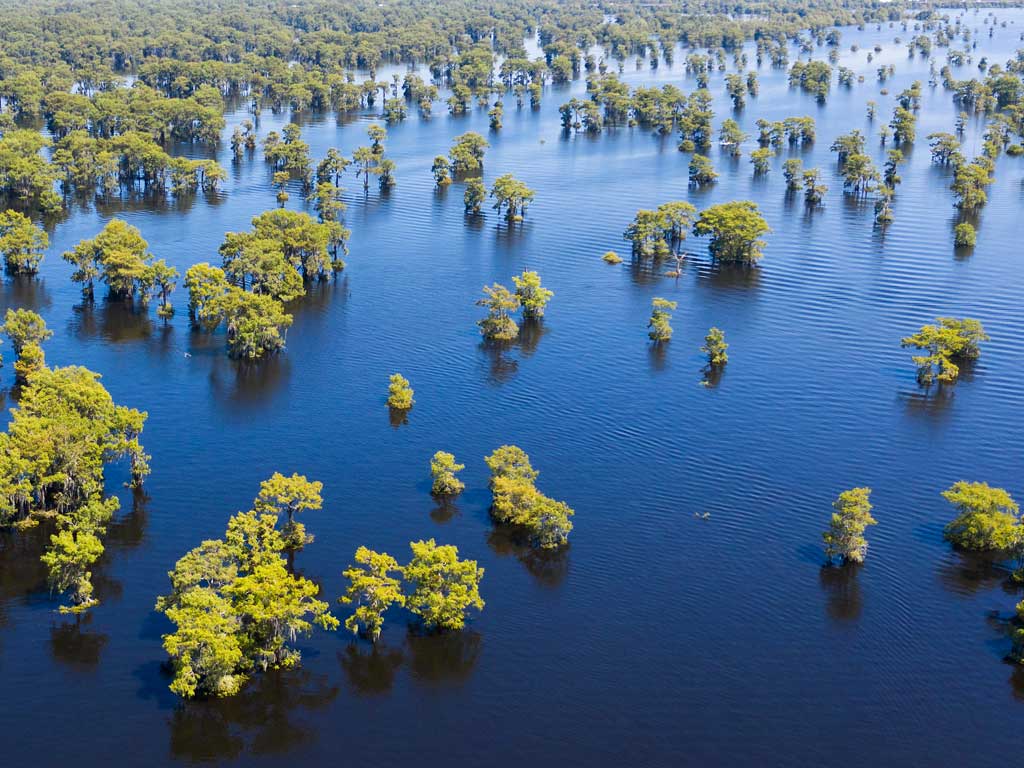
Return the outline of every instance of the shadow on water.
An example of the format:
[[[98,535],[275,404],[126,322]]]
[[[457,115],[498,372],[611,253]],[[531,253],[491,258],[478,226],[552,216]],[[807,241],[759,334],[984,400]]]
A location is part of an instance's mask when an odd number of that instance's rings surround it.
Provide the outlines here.
[[[667,368],[668,350],[670,342],[652,342],[648,342],[648,360],[651,371],[655,373],[661,373]]]
[[[130,300],[123,300],[110,297],[99,299],[95,302],[84,302],[73,307],[70,322],[70,330],[75,338],[86,341],[100,339],[117,344],[147,340],[153,333],[154,324],[148,308]]]
[[[404,653],[399,649],[389,647],[379,640],[368,649],[362,643],[352,642],[342,651],[337,654],[339,663],[344,671],[347,682],[355,694],[366,697],[381,695],[387,693],[392,689],[397,672],[404,662]]]
[[[827,615],[834,620],[844,622],[855,621],[861,617],[863,606],[863,602],[859,578],[859,572],[863,566],[855,563],[849,563],[842,566],[830,565],[823,565],[819,572],[819,582],[825,595]]]
[[[1004,553],[980,552],[970,552],[952,549],[948,554],[937,566],[937,573],[940,584],[951,593],[963,596],[968,596],[1000,585],[1006,594],[1015,594],[1020,586],[1011,580],[1012,569],[1008,564],[1009,555]]]
[[[698,285],[704,285],[716,291],[750,290],[758,287],[762,272],[759,267],[736,264],[725,264],[713,261],[695,262],[698,280]]]
[[[489,384],[500,385],[506,383],[514,377],[518,370],[518,361],[508,355],[509,350],[513,347],[513,343],[488,340],[483,340],[478,345],[478,349],[483,353],[487,366],[487,379]]]
[[[50,648],[53,658],[57,661],[78,668],[91,668],[99,663],[103,650],[109,641],[109,636],[104,633],[86,631],[92,620],[91,614],[79,615],[71,619],[50,627]]]
[[[147,506],[150,498],[141,487],[132,490],[131,511],[127,514],[122,514],[108,525],[106,541],[110,545],[125,548],[134,548],[138,546],[144,541],[148,518],[148,510]]]
[[[291,375],[291,361],[287,356],[278,354],[267,356],[256,362],[232,359],[227,354],[227,350],[222,348],[219,354],[215,355],[210,369],[209,378],[211,391],[219,398],[241,404],[256,406],[266,403],[270,397],[287,385]]]
[[[547,550],[531,547],[513,528],[497,525],[487,534],[487,545],[496,555],[504,557],[514,556],[541,586],[552,588],[558,587],[563,583],[569,572],[571,546],[567,545],[555,550]]]
[[[28,309],[43,314],[52,304],[52,300],[46,286],[46,280],[24,275],[12,275],[3,284],[3,289],[0,293],[0,312],[5,313],[7,309]]]
[[[277,755],[314,742],[317,736],[316,729],[300,722],[304,713],[324,708],[338,696],[339,687],[328,683],[326,675],[317,675],[301,669],[284,671],[269,671],[254,678],[239,695],[224,699],[184,702],[175,710],[170,720],[170,753],[172,757],[199,762],[236,758],[244,754],[259,755]]]
[[[436,524],[445,524],[451,521],[455,517],[460,514],[460,510],[454,499],[448,498],[435,498],[435,505],[430,513],[430,517]]]
[[[542,338],[550,332],[541,319],[528,318],[521,323],[518,336],[515,343],[520,352],[523,357],[529,357],[533,355]]]
[[[703,377],[701,383],[704,387],[713,389],[718,387],[725,376],[726,365],[713,365],[707,364],[701,370]]]
[[[468,629],[456,632],[420,634],[410,628],[407,638],[407,656],[410,672],[413,678],[421,682],[432,685],[462,684],[470,677],[478,661],[482,648],[482,637],[478,632]]]

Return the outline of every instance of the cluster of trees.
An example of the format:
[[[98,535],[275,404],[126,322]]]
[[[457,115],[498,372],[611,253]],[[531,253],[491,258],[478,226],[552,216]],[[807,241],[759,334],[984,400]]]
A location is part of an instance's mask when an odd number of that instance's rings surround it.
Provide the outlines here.
[[[763,119],[759,119],[755,122],[758,129],[758,141],[761,146],[781,147],[785,141],[794,146],[812,144],[816,137],[815,120],[809,116],[795,117],[788,117],[781,121],[770,121]]]
[[[30,218],[16,211],[8,210],[0,213],[0,253],[3,257],[6,273],[14,275],[22,274],[29,275],[36,274],[45,254],[49,241],[47,233],[32,222]]]
[[[789,72],[789,85],[796,86],[816,97],[819,102],[825,102],[830,91],[832,74],[832,67],[826,62],[813,60],[808,62],[800,61],[794,62]]]
[[[675,201],[660,206],[655,210],[640,210],[624,233],[624,238],[632,243],[633,253],[638,256],[659,259],[672,254],[680,263],[684,257],[681,246],[689,229],[697,236],[710,237],[709,253],[716,261],[751,264],[760,259],[764,242],[759,238],[771,231],[755,203],[748,201],[735,201],[711,206],[697,214],[696,210],[690,203]]]
[[[479,586],[485,571],[473,560],[459,559],[457,546],[439,545],[432,539],[410,542],[412,557],[405,566],[400,566],[394,557],[361,547],[355,553],[354,562],[343,574],[350,584],[339,602],[356,607],[345,622],[346,628],[354,634],[363,634],[375,642],[380,637],[385,612],[392,606],[403,607],[416,617],[424,631],[456,631],[464,629],[468,609],[482,610],[485,604],[479,593]]]
[[[524,271],[521,275],[513,276],[514,292],[503,285],[496,283],[482,288],[484,296],[475,303],[480,306],[487,307],[488,315],[477,323],[483,336],[490,341],[509,341],[517,338],[519,327],[512,314],[521,309],[523,319],[528,322],[539,321],[544,315],[547,304],[554,295],[553,291],[543,287],[538,273],[533,271]]]
[[[516,533],[520,533],[534,546],[545,549],[556,549],[565,545],[573,526],[570,518],[574,515],[574,511],[565,503],[547,497],[536,488],[536,479],[539,473],[532,468],[527,454],[521,449],[512,445],[503,445],[484,459],[491,473],[490,486],[493,495],[491,514],[497,523],[508,526]]]
[[[139,440],[148,414],[116,404],[95,373],[81,367],[50,368],[45,365],[41,345],[51,334],[42,318],[29,310],[9,310],[2,328],[19,358],[15,365],[23,385],[17,407],[13,409],[6,433],[0,433],[0,527],[31,528],[42,523],[54,528],[41,559],[47,568],[50,590],[68,594],[69,604],[60,610],[78,612],[96,604],[90,570],[103,553],[105,528],[119,507],[118,498],[104,496],[104,467],[121,459],[128,459],[132,486],[138,487],[149,472],[148,458]]]
[[[76,269],[71,279],[81,284],[84,298],[89,301],[94,300],[95,282],[99,280],[107,285],[109,296],[120,299],[137,299],[146,306],[154,295],[160,295],[161,303],[157,313],[166,319],[174,313],[169,299],[170,293],[174,290],[179,276],[177,270],[162,259],[155,261],[139,230],[120,219],[112,219],[95,238],[80,241],[72,250],[64,253],[63,258]]]
[[[222,325],[226,327],[228,351],[233,357],[254,360],[284,348],[287,327],[291,326],[292,316],[285,312],[284,304],[304,295],[306,282],[325,278],[345,267],[337,252],[345,247],[349,232],[335,220],[316,221],[306,213],[280,209],[263,212],[252,219],[252,231],[239,233],[228,232],[219,250],[223,266],[216,267],[204,262],[191,266],[185,276],[185,284],[189,292],[189,316],[203,331],[212,332]]]
[[[485,150],[489,145],[486,139],[477,132],[467,132],[455,137],[447,158],[440,154],[433,160],[432,169],[436,184],[440,187],[449,184],[454,180],[460,180],[471,177],[477,177],[482,173]]]
[[[292,645],[297,637],[309,634],[315,625],[330,630],[340,626],[326,602],[317,599],[320,589],[314,582],[290,572],[284,553],[310,541],[294,518],[295,512],[322,508],[321,485],[302,476],[276,474],[262,485],[251,510],[231,516],[223,538],[207,540],[182,557],[170,573],[171,593],[158,599],[155,607],[175,625],[175,631],[162,637],[174,676],[170,689],[182,697],[216,697],[236,694],[252,674],[272,668],[285,668],[297,665],[302,657]],[[279,530],[279,517],[286,512],[289,521]]]
[[[924,386],[928,386],[936,380],[941,383],[954,383],[959,376],[960,367],[977,359],[981,354],[980,343],[989,339],[978,319],[939,317],[936,324],[924,325],[917,333],[902,339],[902,346],[921,350],[922,354],[912,357],[917,369],[917,381]]]

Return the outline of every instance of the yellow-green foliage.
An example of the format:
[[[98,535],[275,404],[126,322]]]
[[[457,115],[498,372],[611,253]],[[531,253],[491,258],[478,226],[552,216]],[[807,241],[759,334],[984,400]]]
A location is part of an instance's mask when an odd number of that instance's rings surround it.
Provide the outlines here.
[[[729,345],[725,342],[725,337],[724,332],[716,327],[712,327],[705,337],[705,345],[701,347],[701,351],[704,352],[707,357],[709,364],[714,367],[723,365],[728,362],[728,356],[726,352]]]
[[[833,503],[833,512],[829,529],[823,533],[826,557],[830,562],[837,559],[843,562],[864,562],[868,546],[864,533],[866,527],[878,523],[871,515],[870,488],[859,487],[842,492]]]
[[[648,335],[651,340],[657,343],[665,342],[671,339],[673,330],[670,324],[671,314],[677,307],[677,302],[655,297],[652,301],[652,313],[648,325],[649,330]]]
[[[389,390],[389,394],[387,403],[389,407],[398,410],[406,410],[412,407],[414,403],[413,397],[414,391],[411,387],[409,381],[398,372],[390,376]]]
[[[490,483],[493,496],[492,515],[497,522],[515,527],[524,531],[533,545],[546,549],[558,548],[566,543],[573,526],[570,519],[575,513],[567,504],[547,497],[536,488],[535,481],[538,474],[532,467],[526,453],[516,446],[505,445],[484,459],[492,473]]]
[[[902,346],[924,350],[925,354],[914,356],[913,361],[918,368],[917,377],[920,384],[927,386],[937,379],[941,383],[953,383],[959,375],[959,364],[976,359],[980,356],[980,343],[989,339],[980,322],[970,318],[938,317],[936,325],[923,325],[918,333],[902,339]]]
[[[355,635],[361,630],[375,642],[379,637],[383,624],[383,615],[391,605],[405,606],[405,597],[402,591],[401,568],[395,559],[385,553],[378,553],[361,546],[355,553],[355,564],[343,572],[343,576],[350,581],[346,594],[338,600],[343,604],[356,604],[356,610],[345,620],[345,627]]]
[[[271,668],[287,668],[299,664],[301,654],[290,645],[298,637],[308,635],[316,625],[328,630],[338,629],[339,621],[329,613],[328,603],[318,600],[319,586],[290,572],[282,553],[288,544],[277,529],[278,514],[253,510],[232,516],[223,539],[207,540],[181,558],[169,574],[172,593],[157,600],[156,610],[165,613],[176,629],[162,638],[175,676],[169,688],[184,698],[234,695],[252,674]],[[319,483],[308,483],[297,493],[295,479],[277,475],[262,487],[257,503],[264,510],[286,509],[290,504],[309,509],[319,497]]]
[[[957,508],[958,516],[945,527],[945,538],[963,549],[979,551],[1012,549],[1024,540],[1024,529],[1021,524],[1019,506],[1005,490],[991,487],[986,483],[959,481],[942,493],[943,497]]]
[[[460,493],[466,486],[456,477],[457,473],[464,469],[466,465],[457,463],[453,454],[441,451],[437,451],[431,459],[431,471],[433,480],[432,487],[432,494],[439,496],[451,496]]]
[[[456,546],[446,545],[438,546],[433,538],[425,541],[411,542],[412,558],[402,572],[412,591],[406,598],[406,606],[414,615],[418,615],[427,629],[458,630],[464,628],[466,611],[470,608],[483,609],[484,605],[478,588],[485,571],[473,560],[459,560]]]

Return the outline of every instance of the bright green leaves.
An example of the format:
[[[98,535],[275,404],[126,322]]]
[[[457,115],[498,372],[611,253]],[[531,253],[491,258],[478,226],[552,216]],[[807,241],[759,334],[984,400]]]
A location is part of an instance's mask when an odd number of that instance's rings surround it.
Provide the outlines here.
[[[45,231],[34,224],[27,216],[12,210],[0,212],[0,252],[4,258],[6,270],[12,274],[35,274],[49,244],[48,237]]]
[[[673,332],[670,322],[671,314],[677,307],[677,302],[655,296],[652,300],[652,313],[648,323],[648,337],[656,343],[666,342],[670,340]]]
[[[410,384],[409,380],[399,373],[391,374],[389,379],[388,398],[387,403],[389,408],[400,411],[404,411],[410,409],[414,403],[413,395],[414,391]]]
[[[860,487],[842,492],[833,503],[833,511],[829,529],[823,533],[826,557],[829,561],[838,560],[843,563],[852,562],[860,563],[865,559],[868,543],[864,535],[866,527],[878,523],[871,515],[870,488]]]
[[[954,383],[959,375],[960,365],[977,359],[980,355],[980,343],[989,339],[980,322],[970,318],[960,318],[938,317],[936,325],[923,325],[918,333],[902,339],[901,346],[922,349],[925,353],[912,358],[917,368],[917,380],[923,386],[928,386],[936,380],[942,383]]]
[[[457,478],[457,473],[464,469],[466,465],[457,463],[453,454],[441,451],[437,451],[431,459],[432,489],[432,494],[443,497],[456,495],[464,489],[464,483]]]
[[[575,513],[566,503],[548,498],[536,488],[535,483],[538,473],[532,467],[526,453],[516,446],[505,445],[494,451],[485,461],[491,471],[490,483],[493,496],[491,512],[495,520],[523,533],[532,545],[545,549],[556,549],[566,544],[573,526],[570,519]]]
[[[770,231],[768,224],[760,214],[756,204],[749,201],[734,201],[712,206],[702,211],[693,227],[694,234],[698,236],[708,235],[711,239],[709,250],[712,257],[719,261],[752,264],[762,257],[761,250],[765,243],[759,238]]]
[[[957,508],[958,516],[945,527],[944,535],[947,540],[964,549],[978,551],[1011,549],[1020,545],[1024,539],[1024,529],[1021,525],[1019,506],[1005,490],[991,487],[985,483],[959,481],[942,493],[943,497]]]
[[[207,540],[180,559],[170,574],[172,593],[157,600],[156,607],[175,624],[175,631],[162,638],[175,674],[170,689],[184,697],[233,695],[253,671],[294,666],[300,662],[300,653],[290,645],[297,637],[309,635],[315,626],[332,631],[340,625],[325,602],[318,599],[319,586],[289,572],[282,552],[293,543],[294,531],[286,522],[284,536],[277,530],[278,514],[286,511],[290,517],[300,510],[321,508],[320,485],[296,474],[288,478],[278,473],[262,484],[253,510],[235,515],[229,521],[223,540]]]
[[[271,478],[261,483],[260,491],[254,502],[254,509],[259,513],[276,515],[287,514],[287,520],[284,526],[283,537],[286,549],[298,549],[313,541],[313,537],[306,534],[303,524],[296,521],[294,516],[299,512],[322,509],[323,504],[321,494],[323,486],[322,482],[308,480],[305,476],[294,474],[288,477],[276,472]]]
[[[383,615],[391,605],[405,606],[405,597],[402,591],[401,575],[402,571],[396,560],[385,553],[378,553],[360,546],[355,555],[355,564],[343,572],[343,576],[350,581],[346,594],[338,600],[344,604],[356,604],[356,610],[345,620],[345,627],[355,635],[361,630],[375,642],[379,637],[383,624]]]
[[[479,585],[485,571],[473,560],[459,560],[456,546],[447,545],[437,546],[433,538],[425,541],[411,542],[412,559],[403,570],[404,577],[410,583],[412,591],[406,599],[406,607],[421,619],[426,629],[459,630],[464,627],[466,611],[471,607],[481,611],[485,605],[479,593]]]
[[[124,457],[130,461],[133,485],[139,485],[148,471],[148,459],[139,441],[147,414],[115,405],[106,389],[99,382],[99,376],[81,367],[50,369],[41,364],[32,372],[5,434],[0,434],[0,525],[33,526],[40,517],[55,517],[57,528],[42,559],[48,570],[51,589],[60,592],[70,590],[71,610],[82,610],[95,603],[89,570],[103,552],[101,537],[118,506],[117,498],[103,498],[104,465]],[[39,345],[29,340],[46,336],[45,325],[28,313],[7,320],[23,344],[19,364]]]

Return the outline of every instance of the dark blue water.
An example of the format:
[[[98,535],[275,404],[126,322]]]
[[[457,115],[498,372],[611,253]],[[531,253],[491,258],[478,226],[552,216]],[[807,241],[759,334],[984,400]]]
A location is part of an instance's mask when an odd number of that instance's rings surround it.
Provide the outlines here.
[[[548,87],[537,113],[507,100],[503,130],[489,133],[485,110],[450,119],[438,103],[434,117],[390,126],[386,153],[397,162],[397,188],[385,199],[346,175],[351,254],[339,281],[316,286],[296,305],[286,353],[254,370],[227,359],[223,337],[190,332],[183,287],[173,297],[179,313],[170,324],[102,301],[83,307],[59,254],[118,215],[141,229],[154,254],[179,268],[216,259],[221,238],[276,202],[262,157],[232,163],[226,141],[216,156],[231,174],[219,197],[169,205],[124,201],[77,209],[54,230],[39,280],[0,286],[0,307],[29,306],[57,332],[46,348],[49,364],[81,364],[98,371],[117,401],[150,412],[143,438],[154,468],[141,498],[122,490],[123,468],[109,473],[109,486],[124,502],[95,579],[101,604],[78,623],[55,612],[31,538],[4,538],[0,547],[0,675],[9,762],[157,765],[204,760],[252,764],[347,759],[384,765],[564,765],[1004,765],[1015,753],[1024,705],[1024,675],[1002,661],[1010,646],[1005,621],[1022,595],[1006,586],[1006,567],[952,553],[940,534],[952,512],[938,494],[958,479],[988,481],[1022,499],[1024,227],[1024,159],[1000,157],[973,251],[955,251],[949,170],[931,166],[925,134],[952,129],[956,111],[946,90],[924,86],[917,141],[904,166],[889,228],[876,228],[871,204],[844,198],[829,144],[838,134],[860,127],[880,167],[885,157],[877,138],[901,89],[928,76],[928,64],[892,42],[898,29],[844,30],[841,63],[866,76],[849,90],[835,86],[826,106],[786,87],[784,71],[760,68],[761,91],[736,118],[752,134],[758,117],[814,116],[819,141],[796,156],[822,169],[830,190],[823,209],[811,213],[784,194],[783,151],[766,179],[753,179],[749,162],[711,153],[722,177],[708,190],[690,191],[676,141],[633,128],[565,138],[557,108],[585,86]],[[273,471],[300,472],[324,482],[325,509],[304,519],[316,539],[295,561],[332,602],[345,588],[340,574],[360,544],[405,558],[409,540],[433,536],[483,564],[485,609],[463,634],[438,638],[408,637],[400,612],[390,617],[377,650],[340,632],[302,641],[303,669],[259,679],[231,702],[179,704],[160,668],[166,620],[151,610],[176,559],[205,538],[217,537]],[[636,211],[679,198],[701,207],[734,199],[755,199],[773,230],[757,270],[724,272],[712,266],[699,239],[680,279],[599,260],[607,249],[629,252],[620,235]],[[570,547],[560,558],[536,558],[492,533],[483,456],[505,442],[529,452],[543,490],[577,510]],[[467,129],[487,135],[486,181],[509,171],[538,191],[524,224],[511,231],[489,208],[480,223],[464,219],[461,186],[435,192],[429,164]],[[939,395],[922,393],[900,339],[937,315],[976,316],[992,336],[973,372]],[[499,354],[482,347],[476,325],[480,286],[534,268],[555,293],[542,332]],[[871,485],[876,519],[867,564],[857,570],[823,570],[820,537],[838,491]],[[375,116],[297,118],[317,160],[332,145],[351,155]],[[429,457],[449,450],[468,465],[456,510],[439,510],[429,495]],[[998,11],[1012,23],[989,39],[980,14],[977,57],[1003,63],[1019,48],[1024,12]],[[730,361],[717,387],[703,387],[700,344],[712,324],[726,330]],[[644,328],[654,295],[679,301],[671,344],[652,350]],[[406,425],[394,429],[385,406],[388,376],[398,370],[411,380],[417,398]],[[674,67],[626,69],[625,81],[695,87],[679,51]],[[731,114],[721,73],[712,74],[716,124]],[[964,154],[980,153],[983,122],[971,119]],[[884,97],[873,73],[888,62],[897,68]],[[261,137],[290,119],[263,113]],[[874,125],[864,118],[869,98],[880,104]],[[225,136],[247,115],[230,113]],[[296,187],[288,207],[304,206]]]

